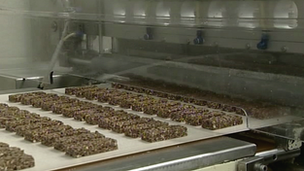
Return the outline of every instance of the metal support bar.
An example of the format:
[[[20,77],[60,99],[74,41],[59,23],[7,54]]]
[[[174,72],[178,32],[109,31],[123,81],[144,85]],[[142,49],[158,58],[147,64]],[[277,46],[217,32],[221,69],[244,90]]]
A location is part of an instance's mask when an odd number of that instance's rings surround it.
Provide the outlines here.
[[[237,160],[246,157],[253,156],[256,150],[255,144],[253,144],[230,138],[226,137],[221,137],[219,138],[206,140],[193,143],[165,149],[155,151],[151,151],[147,153],[132,156],[98,164],[94,167],[95,166],[90,166],[86,169],[80,169],[78,170],[87,171],[112,170],[112,171],[129,170],[170,171],[177,171],[192,170],[206,167],[211,166],[217,164],[221,164],[224,162]]]
[[[255,157],[250,158],[243,160],[238,163],[238,171],[267,171],[268,169],[267,165],[274,162],[290,159],[296,157],[300,155],[300,151],[299,149],[291,151],[287,151],[280,149],[281,150],[275,149],[277,150],[273,150],[260,153],[257,153]]]

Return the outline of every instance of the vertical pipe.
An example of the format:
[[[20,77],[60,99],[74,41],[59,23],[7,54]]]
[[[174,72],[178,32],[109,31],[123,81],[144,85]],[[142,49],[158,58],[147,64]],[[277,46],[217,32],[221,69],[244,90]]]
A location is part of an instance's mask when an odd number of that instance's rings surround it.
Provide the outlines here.
[[[103,1],[101,0],[96,1],[98,2],[98,7],[96,7],[100,10],[98,10],[99,14],[98,15],[100,16],[100,20],[98,25],[99,37],[98,35],[99,39],[99,54],[102,54],[104,52],[103,39],[103,18],[104,16],[103,11],[104,13],[103,6]]]
[[[201,13],[200,9],[201,5],[201,1],[197,1],[194,3],[196,4],[195,7],[194,11],[195,9],[194,13],[195,11],[195,17],[194,15],[195,19],[195,24],[198,25],[201,23]]]
[[[102,54],[104,50],[103,43],[103,35],[102,37],[103,33],[103,27],[102,29],[103,25],[102,22],[100,22],[98,28],[99,26],[99,53]]]
[[[260,21],[260,25],[262,30],[266,30],[267,28],[267,21],[264,20],[267,18],[266,15],[266,11],[264,11],[268,8],[265,8],[265,3],[267,2],[263,1],[260,1],[260,17],[259,15]]]

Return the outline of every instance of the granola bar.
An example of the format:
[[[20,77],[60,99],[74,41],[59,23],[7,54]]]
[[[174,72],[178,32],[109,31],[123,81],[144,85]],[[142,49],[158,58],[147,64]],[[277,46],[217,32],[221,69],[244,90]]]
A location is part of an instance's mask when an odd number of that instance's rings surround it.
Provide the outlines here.
[[[66,154],[75,158],[92,155],[95,154],[101,153],[118,149],[117,141],[113,139],[109,138],[100,138],[96,139],[89,141],[78,142],[74,144],[68,145],[66,149]]]
[[[154,142],[167,140],[181,137],[186,136],[187,136],[187,128],[183,126],[177,125],[173,125],[169,126],[165,126],[149,129],[144,131],[141,137],[143,141],[152,142],[150,143]]]
[[[55,143],[54,148],[57,150],[62,151],[66,151],[69,146],[74,144],[78,142],[88,141],[89,140],[93,140],[99,138],[104,138],[106,137],[98,132],[94,132],[96,133],[85,133],[73,136],[65,137],[61,138]]]

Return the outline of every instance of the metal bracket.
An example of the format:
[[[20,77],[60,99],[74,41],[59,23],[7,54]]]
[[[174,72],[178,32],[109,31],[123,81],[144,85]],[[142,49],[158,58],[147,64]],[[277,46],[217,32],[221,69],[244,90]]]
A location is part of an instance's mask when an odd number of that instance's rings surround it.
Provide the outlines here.
[[[301,148],[302,144],[302,141],[300,140],[291,140],[283,138],[277,137],[276,136],[275,140],[279,147],[282,148],[287,151],[293,150]]]
[[[276,135],[281,135],[279,136],[274,136],[274,139],[276,143],[278,148],[281,148],[287,151],[298,149],[302,146],[302,141],[304,134],[304,123],[298,122],[292,122],[290,123],[286,123],[269,127],[266,128],[258,129],[258,131],[261,131],[267,134],[268,133],[270,133]]]
[[[193,41],[194,44],[203,44],[204,43],[203,32],[202,30],[198,30],[196,34],[196,37]]]
[[[274,162],[284,160],[293,158],[299,156],[301,152],[300,151],[299,149],[291,151],[286,151],[282,149],[281,150],[275,149],[277,150],[273,150],[260,153],[256,154],[256,156],[251,158],[248,158],[239,162],[238,165],[238,171],[267,171],[268,169],[267,165]]]
[[[153,29],[151,27],[147,27],[146,30],[146,34],[144,36],[144,40],[152,40],[153,38]]]
[[[257,44],[257,48],[261,50],[265,50],[268,49],[269,38],[269,34],[265,32],[265,33],[262,34],[261,41]]]

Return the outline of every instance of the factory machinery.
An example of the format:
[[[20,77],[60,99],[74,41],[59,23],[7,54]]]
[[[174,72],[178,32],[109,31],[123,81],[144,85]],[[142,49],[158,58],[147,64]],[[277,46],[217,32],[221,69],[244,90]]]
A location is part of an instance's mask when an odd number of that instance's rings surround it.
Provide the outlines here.
[[[24,149],[27,154],[33,155],[36,163],[30,170],[59,170],[70,169],[91,171],[98,170],[192,170],[259,171],[304,170],[302,143],[304,139],[304,50],[303,45],[304,41],[304,4],[301,0],[128,0],[23,0],[25,8],[14,8],[8,5],[0,5],[0,16],[12,16],[23,21],[28,30],[23,38],[30,39],[28,49],[30,53],[25,59],[19,59],[13,67],[1,71],[1,78],[15,85],[9,90],[4,91],[0,97],[2,103],[8,103],[7,98],[10,94],[40,91],[64,95],[65,87],[93,85],[104,88],[115,88],[126,92],[148,94],[156,98],[164,98],[175,101],[184,101],[190,99],[187,104],[194,104],[209,110],[222,111],[243,119],[242,123],[219,129],[211,129],[193,128],[187,124],[175,122],[169,119],[154,118],[171,123],[186,125],[188,129],[188,138],[175,139],[152,143],[142,142],[138,139],[132,139],[73,120],[68,119],[16,103],[9,103],[11,105],[59,120],[74,127],[83,127],[92,131],[97,130],[108,137],[116,139],[118,143],[118,151],[89,156],[76,159],[68,157],[49,148],[44,147],[38,143],[30,143],[2,130],[0,141]],[[110,106],[118,110],[120,107],[105,102],[100,105]],[[204,104],[195,103],[199,98]],[[137,112],[141,117],[146,114]]]

